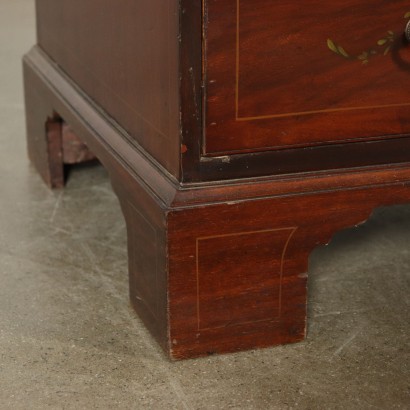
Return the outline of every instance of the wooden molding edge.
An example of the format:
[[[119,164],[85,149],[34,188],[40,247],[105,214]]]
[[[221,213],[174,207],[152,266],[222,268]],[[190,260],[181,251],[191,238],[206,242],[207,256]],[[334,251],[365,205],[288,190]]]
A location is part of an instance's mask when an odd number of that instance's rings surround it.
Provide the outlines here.
[[[293,174],[277,176],[248,178],[234,180],[188,184],[180,183],[163,167],[148,154],[111,118],[106,114],[77,87],[70,78],[36,45],[24,58],[24,65],[33,72],[47,89],[56,111],[75,131],[110,171],[113,167],[109,164],[114,160],[154,197],[165,208],[176,209],[228,202],[254,200],[258,198],[288,196],[331,191],[371,188],[387,185],[400,185],[410,182],[410,163],[381,166]]]
[[[46,88],[47,97],[54,109],[85,143],[106,167],[110,172],[113,160],[136,179],[142,186],[164,206],[172,202],[178,184],[174,177],[169,173],[137,144],[124,130],[86,95],[39,47],[35,46],[23,58],[24,68],[36,76],[41,86]]]

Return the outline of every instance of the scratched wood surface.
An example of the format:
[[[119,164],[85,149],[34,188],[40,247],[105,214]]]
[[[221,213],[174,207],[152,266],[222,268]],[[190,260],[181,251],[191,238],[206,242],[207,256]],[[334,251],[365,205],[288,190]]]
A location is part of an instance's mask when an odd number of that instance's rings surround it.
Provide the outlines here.
[[[94,154],[90,151],[84,142],[80,140],[77,136],[73,131],[69,125],[63,122],[62,125],[62,148],[63,164],[76,164],[91,161],[93,161],[97,159]]]

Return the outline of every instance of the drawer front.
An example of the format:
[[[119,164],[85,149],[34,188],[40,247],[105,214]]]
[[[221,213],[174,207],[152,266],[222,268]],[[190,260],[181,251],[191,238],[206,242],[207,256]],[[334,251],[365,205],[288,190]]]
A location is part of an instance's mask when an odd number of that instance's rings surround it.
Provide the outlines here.
[[[305,0],[299,3],[292,0],[208,0],[205,5],[204,77],[205,86],[204,103],[205,119],[203,153],[210,156],[334,144],[396,137],[410,133],[410,49],[403,35],[405,27],[410,18],[410,3],[406,1],[376,0]]]

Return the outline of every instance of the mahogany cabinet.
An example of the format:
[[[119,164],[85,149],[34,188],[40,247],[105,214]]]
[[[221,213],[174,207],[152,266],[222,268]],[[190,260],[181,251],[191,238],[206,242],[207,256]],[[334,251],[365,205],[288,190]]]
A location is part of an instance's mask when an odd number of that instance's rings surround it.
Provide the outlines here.
[[[336,231],[364,222],[375,207],[410,201],[410,48],[404,32],[410,17],[410,4],[403,0],[302,0],[71,0],[36,0],[38,43],[24,58],[28,146],[30,158],[45,181],[52,187],[64,186],[63,165],[97,156],[109,172],[113,187],[118,196],[127,224],[131,302],[169,357],[176,359],[269,346],[303,339],[306,332],[306,288],[309,252],[318,245],[327,243]]]

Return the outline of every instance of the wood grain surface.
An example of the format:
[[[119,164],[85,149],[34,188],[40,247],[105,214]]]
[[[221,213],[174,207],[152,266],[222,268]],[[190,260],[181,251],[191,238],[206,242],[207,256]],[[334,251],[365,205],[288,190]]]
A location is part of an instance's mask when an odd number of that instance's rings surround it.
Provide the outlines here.
[[[215,155],[254,151],[263,151],[288,147],[321,145],[349,140],[368,140],[408,133],[410,129],[410,93],[404,85],[410,80],[410,55],[403,33],[408,19],[404,18],[410,7],[406,1],[371,0],[363,1],[356,0],[325,2],[318,0],[307,0],[302,4],[286,0],[273,2],[269,0],[232,0],[224,2],[207,1],[206,58],[206,152]],[[329,48],[329,44],[340,47],[334,52]]]
[[[110,0],[63,0],[57,2],[53,0],[36,0],[37,12],[38,42],[40,46],[74,81],[84,91],[129,132],[132,138],[174,175],[179,175],[179,124],[178,9],[176,0],[119,0],[114,3]]]

